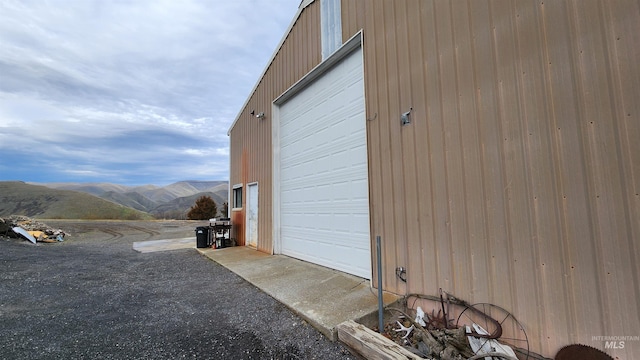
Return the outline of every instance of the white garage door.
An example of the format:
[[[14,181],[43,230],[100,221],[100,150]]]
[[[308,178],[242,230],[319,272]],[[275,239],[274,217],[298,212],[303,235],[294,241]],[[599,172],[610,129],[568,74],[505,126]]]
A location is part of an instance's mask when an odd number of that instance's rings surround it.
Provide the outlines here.
[[[297,258],[370,279],[371,273],[367,154],[364,102],[362,51],[357,49],[279,107],[280,117],[280,232],[282,253]]]

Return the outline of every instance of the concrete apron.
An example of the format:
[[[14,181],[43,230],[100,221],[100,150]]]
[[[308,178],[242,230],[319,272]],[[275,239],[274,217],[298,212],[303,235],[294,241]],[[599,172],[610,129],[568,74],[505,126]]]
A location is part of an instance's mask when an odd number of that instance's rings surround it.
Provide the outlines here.
[[[174,250],[190,248],[196,248],[196,242],[194,237],[187,237],[189,238],[173,239],[153,240],[137,242],[133,242],[133,249],[139,252],[144,253],[148,253],[153,252]]]
[[[282,255],[269,255],[248,247],[239,246],[220,249],[200,248],[196,249],[202,254],[245,279],[289,308],[333,341],[337,340],[337,326],[344,321],[357,320],[377,314],[378,307],[376,290],[370,287],[370,281],[348,274]],[[394,294],[384,294],[383,299],[386,306],[399,299]]]

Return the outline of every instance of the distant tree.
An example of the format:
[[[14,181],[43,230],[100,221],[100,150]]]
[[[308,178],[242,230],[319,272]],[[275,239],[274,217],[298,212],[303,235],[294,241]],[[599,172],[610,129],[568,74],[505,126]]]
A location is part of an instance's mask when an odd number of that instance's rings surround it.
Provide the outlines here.
[[[205,220],[216,217],[217,212],[217,207],[214,201],[211,197],[207,196],[200,196],[196,201],[194,206],[192,206],[187,214],[187,218],[190,220]]]

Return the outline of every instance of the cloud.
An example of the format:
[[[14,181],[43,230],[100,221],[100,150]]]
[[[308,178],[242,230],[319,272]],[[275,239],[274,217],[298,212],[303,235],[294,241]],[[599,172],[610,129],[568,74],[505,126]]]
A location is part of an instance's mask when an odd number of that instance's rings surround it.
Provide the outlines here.
[[[6,178],[30,181],[106,181],[130,184],[161,184],[186,179],[228,179],[228,140],[226,132],[296,11],[300,0],[169,1],[145,0],[127,1],[75,0],[60,2],[6,0],[0,3],[0,113],[0,169]]]

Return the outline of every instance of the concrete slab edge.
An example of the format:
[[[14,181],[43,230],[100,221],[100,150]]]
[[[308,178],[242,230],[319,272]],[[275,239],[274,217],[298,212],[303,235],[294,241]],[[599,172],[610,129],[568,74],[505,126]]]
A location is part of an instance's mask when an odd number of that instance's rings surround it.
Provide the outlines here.
[[[327,327],[295,308],[286,303],[279,300],[276,295],[262,289],[261,290],[289,309],[298,316],[308,323],[333,342],[339,341],[346,345],[358,354],[363,356],[367,359],[397,359],[400,354],[400,358],[409,359],[413,359],[410,355],[416,356],[392,341],[378,334],[371,330],[365,326],[377,320],[378,309],[367,313],[359,318],[354,320],[348,320],[332,328]],[[340,339],[340,332],[344,332],[345,328],[355,326],[362,329],[366,333],[363,339],[343,335],[343,339]],[[207,256],[207,252],[212,250],[205,248],[195,248],[200,254],[208,259],[217,263],[221,266],[225,267],[225,265],[210,256]],[[401,302],[403,298],[398,298],[394,296],[394,301],[384,303],[385,308]],[[378,346],[370,339],[379,337],[384,346]],[[240,277],[256,286],[251,280],[241,274],[235,273]],[[352,338],[347,342],[346,337]]]
[[[264,292],[285,306],[305,321],[311,325],[321,333],[332,341],[338,341],[338,333],[337,326],[331,328],[324,326],[324,325],[295,308],[286,303],[279,300],[277,295],[263,289],[260,290]],[[377,316],[378,311],[376,310],[366,313],[356,320],[358,323],[367,322],[367,320]],[[212,250],[207,248],[195,248],[200,254],[210,260],[215,262],[224,267],[226,266],[210,256],[207,256],[207,252]],[[251,280],[241,274],[235,273],[240,277],[256,286]],[[385,307],[396,302],[397,297],[394,297],[394,302],[385,302]]]
[[[270,296],[282,304],[293,312],[298,316],[311,325],[317,330],[332,341],[334,342],[338,340],[337,334],[337,330],[334,328],[329,329],[313,319],[307,316],[290,305],[280,301],[274,294],[264,290],[265,289],[260,289],[262,291]],[[217,263],[222,266],[225,265],[211,257],[207,256],[206,252],[207,248],[203,249],[197,248],[196,249],[200,254],[208,259]],[[251,282],[251,280],[245,277],[241,274],[235,273],[240,277],[256,286],[256,285]]]
[[[371,329],[372,324],[377,324],[377,310],[368,313],[355,320],[347,320],[339,324],[333,328],[328,328],[286,303],[279,300],[276,295],[262,289],[261,290],[288,308],[298,316],[314,327],[321,333],[332,341],[339,341],[349,347],[352,351],[368,360],[391,360],[398,359],[417,360],[422,358],[410,352],[394,342]],[[394,295],[395,301],[389,302],[385,302],[384,306],[386,311],[390,307],[402,307],[403,297],[398,298]],[[207,255],[206,251],[211,249],[206,249],[195,248],[200,254],[224,267],[227,267],[215,259]],[[259,288],[248,279],[241,274],[235,273],[239,276]],[[389,313],[385,311],[385,318]]]

